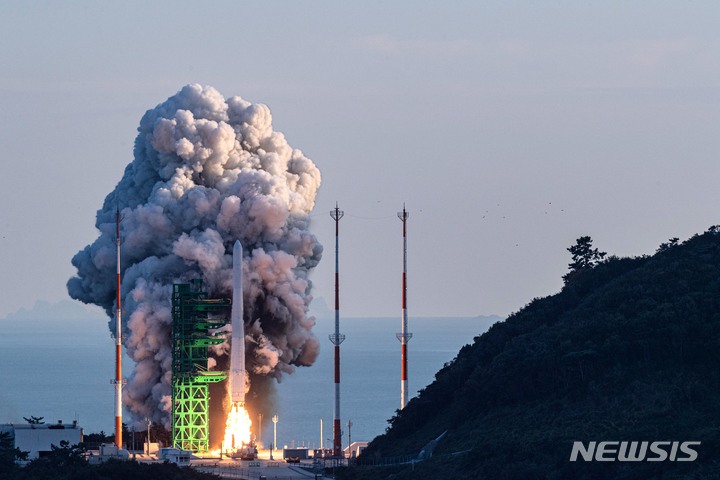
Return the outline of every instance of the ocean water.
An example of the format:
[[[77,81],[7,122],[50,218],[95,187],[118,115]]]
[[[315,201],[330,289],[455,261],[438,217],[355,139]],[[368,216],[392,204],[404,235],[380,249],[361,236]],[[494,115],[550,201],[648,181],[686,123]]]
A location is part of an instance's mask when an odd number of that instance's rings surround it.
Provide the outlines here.
[[[340,412],[344,446],[348,443],[348,420],[353,423],[350,429],[352,441],[368,441],[385,431],[389,420],[400,406],[400,344],[395,335],[400,329],[400,317],[394,318],[353,318],[341,319],[340,331],[347,336],[341,347],[341,393]],[[320,447],[320,419],[323,419],[323,447],[332,446],[332,426],[334,407],[334,351],[328,335],[334,332],[334,320],[319,320],[314,330],[321,342],[321,353],[312,368],[300,368],[278,386],[278,417],[277,432],[279,445],[303,445],[313,448]],[[474,337],[484,332],[500,318],[494,317],[421,317],[409,319],[408,331],[414,334],[408,345],[408,393],[411,398],[434,380],[435,373],[455,357],[462,346],[473,342]],[[263,421],[263,440],[269,444],[273,425]]]
[[[24,423],[23,417],[38,416],[49,422],[77,420],[86,432],[113,432],[113,408],[114,344],[104,319],[49,326],[45,324],[0,322],[0,423]],[[400,330],[400,317],[394,318],[342,318],[340,331],[347,336],[341,347],[341,417],[344,446],[348,441],[348,420],[352,422],[350,430],[352,441],[368,441],[383,432],[400,403],[400,344],[394,334]],[[319,357],[312,367],[299,368],[276,386],[276,400],[273,410],[277,417],[277,445],[319,447],[321,440],[320,420],[323,420],[323,443],[326,448],[331,444],[334,402],[333,347],[327,337],[334,329],[333,319],[320,319],[314,330],[322,345]],[[411,318],[408,330],[414,334],[408,345],[409,370],[409,396],[413,396],[432,381],[436,372],[456,356],[460,348],[488,329],[499,317]],[[268,445],[273,439],[273,425],[270,418],[263,418],[262,439]],[[130,360],[125,358],[124,374],[129,375]]]
[[[46,325],[31,324],[3,325],[0,331],[0,423],[24,423],[23,417],[44,417],[45,423],[54,423],[60,420],[67,423],[77,419],[86,432],[113,431],[114,394],[111,380],[114,376],[114,342],[109,333],[106,321],[99,320],[96,322],[74,326],[69,330],[59,331],[59,326],[50,328]]]

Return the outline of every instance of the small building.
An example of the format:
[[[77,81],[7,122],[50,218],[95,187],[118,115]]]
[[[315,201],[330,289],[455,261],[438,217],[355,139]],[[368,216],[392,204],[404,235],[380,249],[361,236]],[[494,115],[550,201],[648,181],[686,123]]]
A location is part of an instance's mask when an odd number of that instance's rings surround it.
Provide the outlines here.
[[[51,452],[53,445],[58,447],[62,441],[66,441],[71,445],[76,445],[83,442],[83,431],[74,420],[71,424],[65,424],[61,421],[55,424],[0,424],[0,432],[9,433],[14,443],[14,447],[24,452],[28,452],[28,460],[33,460],[43,456]]]
[[[308,448],[283,448],[283,459],[293,458],[297,458],[300,460],[305,460],[309,458],[308,453]]]
[[[368,445],[368,442],[352,442],[352,444],[344,449],[343,452],[345,458],[350,458],[352,459],[357,458]]]
[[[173,463],[179,466],[189,466],[192,452],[175,448],[161,448],[158,453],[158,457],[160,460],[164,460],[170,463]]]
[[[326,458],[331,458],[332,456],[332,449],[328,448],[325,448],[321,449],[315,449],[313,452],[313,458],[317,459]]]
[[[115,444],[107,443],[102,443],[97,453],[90,451],[88,455],[88,462],[91,464],[98,464],[110,460],[129,460],[129,452],[123,449],[119,449]]]
[[[160,451],[159,443],[155,442],[144,442],[143,447],[143,452],[147,454],[148,455],[158,455]]]

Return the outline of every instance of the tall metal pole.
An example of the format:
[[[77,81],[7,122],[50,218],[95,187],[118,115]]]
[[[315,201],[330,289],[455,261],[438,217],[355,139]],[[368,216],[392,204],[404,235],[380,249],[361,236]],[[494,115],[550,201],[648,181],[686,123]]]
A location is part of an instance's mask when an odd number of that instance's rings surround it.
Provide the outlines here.
[[[351,428],[353,424],[349,419],[347,424],[348,430],[348,458],[352,458],[352,449],[351,432]]]
[[[406,225],[409,214],[403,204],[403,211],[398,213],[398,218],[402,221],[403,227],[403,261],[402,284],[402,315],[401,332],[395,335],[401,343],[401,396],[400,409],[404,409],[408,401],[408,379],[407,356],[407,343],[412,337],[412,333],[407,333],[407,325],[408,321],[407,310],[407,285],[406,281],[407,273],[407,244]]]
[[[277,449],[277,426],[278,420],[279,420],[277,415],[272,416],[273,428],[273,444],[271,448],[271,460],[272,458],[272,454],[273,450]]]
[[[116,211],[116,248],[117,252],[116,285],[117,296],[116,317],[115,348],[115,361],[116,365],[115,372],[115,378],[113,382],[115,390],[115,443],[118,448],[122,448],[122,389],[123,385],[122,372],[122,355],[121,351],[122,339],[121,302],[121,285],[120,262],[120,213],[118,208]]]
[[[333,436],[333,456],[337,457],[341,455],[342,449],[340,410],[340,344],[345,340],[345,335],[340,334],[339,327],[339,221],[345,213],[339,209],[337,203],[335,209],[329,213],[335,221],[335,321],[335,333],[328,336],[334,347],[334,384],[335,388],[334,409]]]
[[[263,417],[262,413],[258,413],[258,443],[262,445],[263,444],[262,439],[262,421]]]
[[[150,455],[151,448],[150,447],[151,440],[150,433],[150,428],[152,423],[150,419],[146,417],[147,429],[147,455]]]

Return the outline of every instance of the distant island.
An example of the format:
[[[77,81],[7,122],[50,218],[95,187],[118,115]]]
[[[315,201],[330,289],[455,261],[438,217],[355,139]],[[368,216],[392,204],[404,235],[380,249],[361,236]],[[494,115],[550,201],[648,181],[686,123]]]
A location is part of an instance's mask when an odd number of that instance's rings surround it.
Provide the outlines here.
[[[19,327],[28,326],[44,328],[61,331],[76,327],[102,325],[102,329],[107,329],[108,318],[103,310],[98,307],[85,305],[77,301],[68,299],[52,303],[44,300],[39,300],[30,308],[22,308],[17,311],[0,318],[0,331],[17,331]]]
[[[573,260],[560,293],[534,300],[461,349],[456,358],[437,373],[435,379],[390,420],[387,432],[373,440],[354,466],[340,471],[337,478],[352,479],[392,478],[396,480],[439,478],[468,479],[681,479],[720,478],[720,228],[714,227],[681,243],[676,237],[661,245],[654,254],[632,258],[607,257],[592,246],[591,237],[582,237],[569,249]]]

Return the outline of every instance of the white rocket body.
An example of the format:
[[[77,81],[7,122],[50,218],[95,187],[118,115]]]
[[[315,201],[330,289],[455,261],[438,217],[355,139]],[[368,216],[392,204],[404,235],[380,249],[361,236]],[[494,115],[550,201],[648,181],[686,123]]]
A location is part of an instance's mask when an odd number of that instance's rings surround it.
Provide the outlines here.
[[[232,403],[245,404],[245,379],[246,375],[245,364],[245,341],[243,311],[242,264],[242,247],[239,241],[236,241],[233,249],[233,275],[232,284],[233,288],[232,297],[231,322],[232,327],[230,365],[230,383],[231,399]]]

